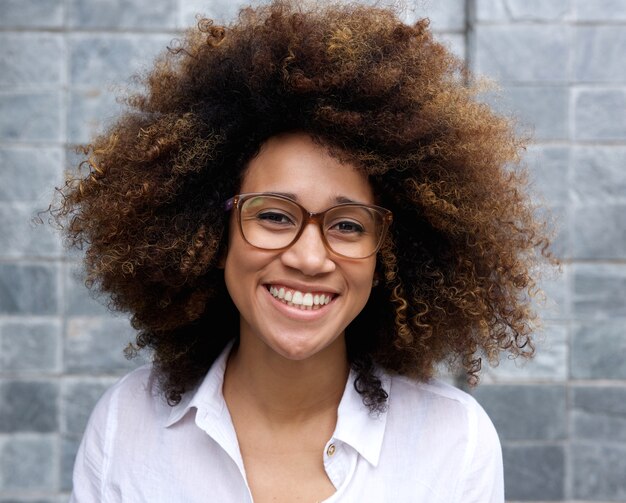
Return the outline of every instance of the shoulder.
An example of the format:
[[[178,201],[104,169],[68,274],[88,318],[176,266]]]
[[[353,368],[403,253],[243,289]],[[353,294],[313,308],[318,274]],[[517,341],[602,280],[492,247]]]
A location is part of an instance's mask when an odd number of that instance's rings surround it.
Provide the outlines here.
[[[124,440],[135,437],[142,429],[141,425],[156,419],[160,415],[154,412],[159,410],[156,388],[151,365],[144,365],[128,373],[107,389],[97,402],[90,414],[75,460],[73,472],[73,486],[72,501],[100,501],[103,489],[102,485],[106,475],[107,464],[114,446],[115,440],[121,435],[125,436]]]
[[[425,480],[429,487],[437,487],[442,495],[441,501],[462,501],[466,503],[503,503],[502,451],[497,431],[484,409],[470,393],[437,379],[432,379],[425,382],[401,376],[390,376],[389,402],[385,435],[392,446],[401,446],[399,452],[397,447],[393,454],[402,458],[414,471],[416,479]],[[445,481],[443,486],[435,481]]]
[[[137,368],[122,376],[111,386],[107,389],[102,398],[104,400],[110,400],[124,398],[143,398],[147,396],[152,396],[156,391],[156,383],[154,371],[151,364],[145,364]]]
[[[470,441],[474,439],[489,442],[497,442],[497,434],[492,422],[483,408],[473,396],[467,392],[438,379],[433,379],[423,382],[404,376],[392,376],[389,407],[392,414],[397,413],[404,417],[422,418],[433,425],[440,424],[443,430],[453,428],[459,431],[466,431]]]
[[[156,380],[156,376],[151,364],[145,364],[121,377],[105,391],[96,404],[91,414],[90,422],[92,427],[98,425],[110,428],[116,424],[118,419],[122,417],[131,421],[133,417],[151,417],[155,419],[169,413],[167,404],[159,392]]]
[[[394,400],[400,399],[404,401],[424,403],[425,401],[429,403],[434,403],[441,407],[446,407],[468,409],[483,409],[471,394],[444,381],[436,378],[433,378],[426,381],[421,381],[405,376],[394,375],[390,376],[391,384],[391,395]]]

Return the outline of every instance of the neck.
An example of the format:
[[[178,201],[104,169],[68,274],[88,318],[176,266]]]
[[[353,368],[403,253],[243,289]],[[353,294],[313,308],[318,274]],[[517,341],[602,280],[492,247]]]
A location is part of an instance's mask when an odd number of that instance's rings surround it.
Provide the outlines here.
[[[231,352],[226,371],[224,385],[224,394],[228,402],[236,401],[253,408],[255,412],[267,418],[272,424],[279,425],[302,423],[329,412],[335,413],[344,391],[349,371],[344,338],[340,337],[327,348],[307,359],[298,361],[290,360],[279,355],[257,340],[249,341],[245,339],[240,340],[240,344]]]

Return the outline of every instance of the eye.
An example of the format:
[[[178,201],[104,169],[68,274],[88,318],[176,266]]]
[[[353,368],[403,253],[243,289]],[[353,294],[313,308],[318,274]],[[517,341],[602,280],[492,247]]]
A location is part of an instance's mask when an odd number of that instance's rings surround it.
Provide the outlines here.
[[[295,220],[289,215],[283,212],[276,210],[265,210],[258,213],[256,217],[258,221],[263,224],[279,226],[295,225]]]
[[[346,234],[363,234],[365,231],[364,227],[356,221],[348,220],[343,220],[332,224],[328,231],[335,232]]]

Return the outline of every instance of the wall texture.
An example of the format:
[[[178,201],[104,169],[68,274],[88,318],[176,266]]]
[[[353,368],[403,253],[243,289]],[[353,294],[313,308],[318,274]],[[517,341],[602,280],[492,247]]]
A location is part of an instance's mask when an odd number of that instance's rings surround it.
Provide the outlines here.
[[[490,413],[503,442],[507,501],[626,502],[626,80],[626,0],[423,0],[407,11],[407,19],[429,15],[438,37],[466,60],[475,71],[499,80],[502,90],[484,97],[504,113],[514,113],[535,136],[526,157],[537,188],[558,217],[558,252],[564,259],[563,274],[545,283],[550,303],[544,310],[546,330],[540,337],[537,359],[526,365],[506,360],[495,369],[485,370],[480,386],[472,391]],[[101,304],[90,298],[78,275],[78,256],[64,252],[60,238],[49,227],[30,223],[36,211],[47,207],[53,188],[76,159],[72,149],[116,116],[116,92],[133,72],[140,71],[201,12],[223,21],[233,17],[238,3],[221,0],[0,0],[0,311],[0,502],[67,502],[73,458],[91,408],[106,387],[140,362],[124,360],[121,350],[133,334],[125,318],[111,315]]]

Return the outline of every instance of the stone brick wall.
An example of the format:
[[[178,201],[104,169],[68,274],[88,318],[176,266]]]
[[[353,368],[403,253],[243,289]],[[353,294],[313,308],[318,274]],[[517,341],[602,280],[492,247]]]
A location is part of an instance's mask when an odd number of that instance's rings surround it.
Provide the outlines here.
[[[549,1],[509,0],[476,0],[471,6],[469,62],[476,71],[496,77],[503,87],[499,107],[517,114],[534,132],[535,141],[527,154],[537,187],[558,216],[559,239],[557,248],[565,263],[562,277],[545,285],[555,304],[546,310],[545,342],[541,343],[537,360],[521,370],[509,361],[493,371],[475,393],[493,418],[503,441],[506,476],[507,499],[519,501],[626,501],[626,247],[626,22],[626,1],[553,0]]]
[[[495,106],[520,118],[520,128],[533,130],[534,139],[526,155],[537,189],[558,217],[558,253],[564,257],[564,274],[545,283],[551,304],[545,309],[546,329],[540,339],[537,359],[526,365],[506,360],[484,374],[481,385],[472,391],[489,412],[503,440],[507,501],[626,502],[626,205],[626,0],[420,0],[406,13],[407,19],[429,15],[435,33],[478,72],[499,80],[502,91],[484,97]],[[53,188],[76,159],[71,149],[112,120],[119,108],[114,95],[130,74],[148,67],[151,59],[201,12],[223,21],[231,18],[242,0],[0,0],[0,293],[0,502],[67,502],[73,458],[91,408],[106,387],[141,361],[127,362],[120,351],[133,334],[125,318],[111,315],[98,301],[90,298],[76,273],[79,269],[78,255],[65,253],[58,236],[48,226],[32,225],[31,218],[51,200]]]

